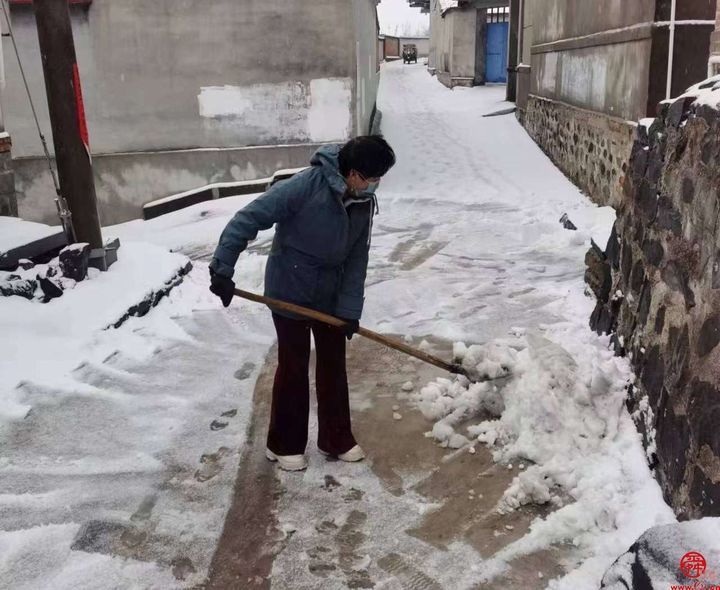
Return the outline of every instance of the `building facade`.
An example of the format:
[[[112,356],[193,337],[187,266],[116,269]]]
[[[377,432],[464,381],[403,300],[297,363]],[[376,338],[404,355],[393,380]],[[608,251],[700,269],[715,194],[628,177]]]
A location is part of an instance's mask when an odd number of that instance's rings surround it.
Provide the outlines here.
[[[520,117],[531,135],[561,169],[596,201],[602,204],[616,204],[622,195],[621,181],[626,171],[634,134],[634,122],[655,114],[658,102],[671,96],[676,96],[706,75],[711,33],[715,30],[716,0],[635,0],[631,2],[604,0],[589,3],[582,0],[520,0],[518,33],[522,65],[518,74],[518,102]]]
[[[451,88],[455,86],[471,86],[483,84],[487,82],[505,82],[507,71],[508,27],[506,10],[508,0],[427,0],[423,2],[419,0],[409,0],[411,5],[426,9],[430,14],[430,48],[427,68],[445,85]]]
[[[182,11],[174,0],[92,0],[84,6],[70,5],[71,17],[88,122],[100,213],[104,225],[140,217],[143,203],[212,183],[250,180],[270,176],[278,169],[303,166],[319,144],[344,140],[368,131],[373,117],[378,81],[376,0],[319,0],[310,4],[284,0],[218,0],[211,3],[194,0],[184,2]],[[3,39],[6,84],[4,98],[5,124],[12,137],[18,214],[29,220],[55,222],[54,192],[42,152],[9,37]],[[52,145],[34,15],[26,0],[10,0],[13,29],[44,132]]]

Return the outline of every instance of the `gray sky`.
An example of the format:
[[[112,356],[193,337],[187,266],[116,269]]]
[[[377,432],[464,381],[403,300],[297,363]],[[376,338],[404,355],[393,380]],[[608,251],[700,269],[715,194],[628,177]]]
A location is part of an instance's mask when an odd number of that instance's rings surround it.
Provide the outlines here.
[[[420,9],[410,7],[407,0],[382,0],[377,8],[380,24],[381,33],[396,34],[394,33],[410,35],[420,31],[426,30],[429,26],[429,15],[425,14],[421,14]]]

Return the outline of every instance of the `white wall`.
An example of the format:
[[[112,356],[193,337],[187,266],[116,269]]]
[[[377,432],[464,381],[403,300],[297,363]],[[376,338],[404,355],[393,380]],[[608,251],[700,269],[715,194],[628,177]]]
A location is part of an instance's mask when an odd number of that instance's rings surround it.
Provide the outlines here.
[[[355,135],[364,135],[369,133],[371,119],[376,101],[379,81],[378,62],[376,0],[352,0],[355,32],[355,52],[357,76],[355,101],[356,107],[356,118]]]

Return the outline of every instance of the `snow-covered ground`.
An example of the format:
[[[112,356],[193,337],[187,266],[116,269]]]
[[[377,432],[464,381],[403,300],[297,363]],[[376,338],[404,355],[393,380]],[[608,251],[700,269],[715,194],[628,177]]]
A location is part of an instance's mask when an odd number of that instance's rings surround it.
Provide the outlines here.
[[[381,330],[422,336],[432,334],[469,344],[485,344],[487,357],[509,360],[513,377],[499,395],[486,385],[464,387],[444,382],[428,385],[417,397],[418,407],[437,421],[435,436],[446,444],[453,431],[452,426],[481,408],[505,407],[495,420],[474,424],[462,435],[493,445],[496,461],[528,465],[509,489],[498,509],[509,510],[528,502],[552,502],[558,509],[533,524],[530,534],[507,547],[495,560],[506,561],[557,542],[576,545],[579,564],[565,579],[550,581],[550,588],[597,588],[604,570],[649,526],[675,521],[648,469],[640,440],[624,405],[624,388],[633,377],[626,360],[615,358],[608,348],[608,339],[591,333],[587,324],[595,302],[584,293],[584,257],[592,238],[604,247],[614,220],[614,211],[593,205],[549,161],[512,116],[481,117],[506,106],[503,87],[446,90],[422,69],[394,64],[384,69],[379,107],[383,113],[383,132],[401,156],[380,189],[381,214],[375,225],[366,317]],[[393,259],[406,243],[416,256],[416,264],[393,265]],[[566,212],[579,231],[565,230],[557,220]]]
[[[398,162],[379,189],[380,216],[375,221],[363,324],[378,331],[410,335],[417,341],[430,335],[485,347],[477,361],[500,359],[513,370],[502,390],[445,381],[429,384],[415,398],[418,408],[438,423],[433,431],[440,444],[475,440],[492,445],[497,461],[526,465],[497,508],[506,511],[528,502],[549,502],[556,510],[532,526],[530,533],[484,563],[469,547],[459,545],[434,564],[437,581],[460,580],[450,564],[472,558],[475,566],[461,577],[468,585],[503,569],[508,561],[556,542],[576,546],[572,574],[548,583],[551,588],[596,589],[606,568],[648,527],[675,521],[646,465],[643,448],[623,404],[624,387],[632,377],[626,361],[613,357],[606,338],[595,336],[587,326],[594,302],[584,294],[584,258],[591,237],[604,246],[615,214],[593,205],[553,167],[512,116],[485,118],[481,115],[503,108],[504,87],[446,90],[421,67],[394,63],[383,67],[379,105],[384,133],[397,152]],[[268,312],[256,304],[237,301],[226,312],[207,291],[207,259],[230,215],[253,197],[240,197],[202,204],[149,222],[138,221],[105,229],[105,236],[122,238],[119,265],[47,305],[26,301],[1,301],[0,422],[0,585],[15,588],[163,588],[191,586],[203,580],[229,504],[234,464],[244,440],[254,379],[274,335]],[[147,263],[182,254],[193,259],[195,267],[184,283],[145,318],[133,318],[118,329],[103,330],[128,302],[117,294],[161,285],[165,266]],[[259,291],[272,232],[263,232],[237,264],[236,281],[243,288]],[[480,408],[495,410],[497,419],[477,422],[468,430],[455,428]],[[302,522],[303,507],[284,502],[279,522]],[[566,212],[579,231],[565,230],[557,220]],[[293,565],[278,557],[274,572],[291,572]],[[101,523],[100,542],[87,523]],[[228,425],[211,430],[214,420]],[[215,462],[229,468],[213,472]]]

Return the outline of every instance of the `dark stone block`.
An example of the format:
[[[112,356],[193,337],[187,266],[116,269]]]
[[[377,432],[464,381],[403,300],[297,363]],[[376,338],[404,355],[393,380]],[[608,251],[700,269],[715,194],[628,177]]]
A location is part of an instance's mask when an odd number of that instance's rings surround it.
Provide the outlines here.
[[[707,319],[700,330],[697,347],[697,353],[701,358],[706,356],[716,348],[720,342],[720,315],[716,315]]]
[[[620,245],[617,234],[617,221],[613,226],[606,248],[605,253],[606,259],[611,265],[612,269],[618,271],[620,264]]]
[[[693,180],[688,177],[684,177],[682,184],[682,198],[683,202],[688,203],[692,203],[694,199],[695,195],[695,185]]]
[[[91,250],[89,244],[85,243],[74,244],[65,248],[60,252],[59,257],[60,267],[64,276],[79,282],[85,279],[87,275],[90,253]]]
[[[20,280],[13,280],[0,282],[0,296],[19,296],[28,299],[32,299],[38,283],[34,280]]]
[[[660,151],[660,147],[656,146],[649,152],[648,161],[645,173],[645,179],[657,190],[657,185],[661,177],[664,164],[664,159],[663,152]]]
[[[689,336],[689,330],[687,324],[678,337],[673,339],[672,347],[669,347],[670,356],[667,374],[667,382],[672,386],[676,388],[680,380],[681,376],[686,371],[690,347]]]
[[[46,303],[55,298],[57,298],[63,295],[63,290],[55,283],[48,278],[38,277],[39,284],[44,294],[44,302]]]
[[[622,245],[621,262],[621,273],[626,285],[629,281],[632,269],[633,259],[633,254],[632,250],[631,241],[625,240]]]
[[[649,159],[649,150],[643,145],[637,142],[636,142],[633,148],[631,159],[632,172],[637,179],[643,178],[645,175],[647,170]]]
[[[657,216],[656,223],[659,228],[668,230],[677,236],[682,235],[682,219],[681,215],[673,205],[671,200],[663,195],[657,202]]]
[[[666,120],[668,126],[679,127],[682,122],[687,119],[691,112],[691,105],[697,98],[695,95],[676,99],[669,108],[667,114]]]
[[[647,263],[656,267],[660,265],[664,257],[664,249],[661,243],[656,240],[646,240],[643,246],[643,252]]]
[[[656,334],[661,334],[663,331],[665,322],[666,310],[666,306],[661,306],[658,310],[655,321],[655,325],[654,329]]]
[[[641,244],[644,242],[645,236],[646,223],[641,219],[639,217],[635,223],[634,239],[637,244]]]
[[[652,407],[656,408],[662,390],[664,386],[665,373],[665,369],[659,346],[655,345],[647,352],[644,363],[641,375],[641,381],[645,390],[649,397]]]
[[[640,186],[636,193],[635,203],[640,213],[642,220],[648,223],[654,221],[658,210],[658,202],[656,186],[644,179],[640,182]]]
[[[692,505],[697,511],[698,516],[713,517],[720,516],[720,484],[716,484],[706,477],[702,470],[698,467],[694,467],[693,482],[689,491],[689,498]]]
[[[619,357],[625,357],[627,352],[625,346],[621,342],[619,336],[614,332],[610,340],[610,343],[613,348],[615,354]]]
[[[18,266],[24,270],[29,270],[35,267],[35,263],[32,261],[28,259],[20,259],[18,262]]]
[[[670,404],[666,402],[659,409],[656,424],[656,436],[657,452],[660,459],[660,464],[659,468],[666,487],[674,490],[678,488],[684,480],[687,463],[687,453],[690,447],[690,431],[686,416],[676,416]]]
[[[640,297],[640,301],[638,305],[638,319],[641,326],[646,326],[650,305],[652,297],[650,283],[645,280]]]
[[[671,102],[659,102],[656,107],[656,113],[657,117],[655,122],[651,128],[652,133],[652,127],[657,123],[661,124],[664,128],[664,122],[667,118]]]
[[[577,228],[568,217],[568,216],[567,213],[563,214],[559,221],[563,226],[566,229],[574,231],[578,229]]]
[[[698,117],[703,119],[710,124],[717,120],[719,114],[717,110],[711,106],[703,104],[696,107],[695,114]]]
[[[714,454],[720,454],[720,429],[718,425],[720,421],[720,390],[713,384],[694,378],[690,386],[690,398],[688,412],[689,421],[693,426],[696,441],[699,446],[705,444],[711,448]]]
[[[605,255],[595,243],[591,241],[591,247],[588,251],[585,258],[586,267],[585,278],[585,282],[588,284],[599,301],[603,303],[607,303],[612,283],[611,269],[606,259]]]
[[[612,334],[615,330],[615,319],[606,305],[602,305],[599,309],[597,321],[595,329],[596,333],[601,334]]]
[[[689,309],[695,306],[695,299],[694,294],[689,285],[689,275],[687,269],[675,261],[670,261],[662,271],[661,275],[666,284],[673,290],[683,293],[685,300],[686,308]]]
[[[644,266],[642,260],[638,260],[635,264],[632,271],[631,276],[630,286],[633,293],[638,294],[642,288],[643,284],[645,280],[645,273]]]

